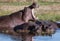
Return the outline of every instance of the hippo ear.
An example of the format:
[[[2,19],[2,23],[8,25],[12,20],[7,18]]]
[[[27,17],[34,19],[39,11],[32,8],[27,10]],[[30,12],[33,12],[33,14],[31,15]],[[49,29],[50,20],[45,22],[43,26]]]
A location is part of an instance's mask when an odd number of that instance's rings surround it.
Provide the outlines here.
[[[29,6],[29,8],[33,9],[39,7],[39,5],[35,2],[33,2],[32,5]]]

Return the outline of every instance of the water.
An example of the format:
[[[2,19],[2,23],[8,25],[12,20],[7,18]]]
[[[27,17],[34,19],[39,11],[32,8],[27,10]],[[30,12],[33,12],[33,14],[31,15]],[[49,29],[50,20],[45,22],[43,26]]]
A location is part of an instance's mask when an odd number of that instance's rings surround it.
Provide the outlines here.
[[[21,38],[19,37],[8,35],[4,34],[0,34],[0,40],[3,41],[21,41]]]
[[[56,31],[56,33],[51,36],[35,36],[33,37],[33,41],[60,41],[60,29]],[[21,38],[8,35],[2,34],[0,34],[0,40],[3,41],[21,41]]]
[[[37,36],[33,37],[33,40],[36,41],[60,41],[60,29],[56,31],[56,33],[51,36]]]

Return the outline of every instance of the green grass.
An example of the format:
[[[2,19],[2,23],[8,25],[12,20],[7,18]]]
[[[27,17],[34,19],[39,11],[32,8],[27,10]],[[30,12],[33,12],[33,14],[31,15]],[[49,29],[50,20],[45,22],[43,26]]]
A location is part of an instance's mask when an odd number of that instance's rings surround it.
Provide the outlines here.
[[[48,14],[36,14],[37,17],[42,20],[49,20],[56,21],[60,21],[60,14],[56,14],[48,13],[50,14],[46,13]],[[0,16],[7,15],[11,14],[12,11],[8,11],[7,9],[7,11],[3,10],[0,10]]]
[[[56,21],[60,21],[60,14],[54,14],[50,13],[52,14],[39,14],[35,15],[40,19],[43,20],[49,20]]]
[[[60,4],[60,2],[46,2],[38,0],[38,3],[41,5],[51,5],[56,4]]]
[[[0,5],[8,5],[19,6],[25,5],[29,5],[33,2],[0,2]],[[38,4],[41,5],[51,5],[56,4],[60,4],[60,2],[48,2],[38,1]]]
[[[60,2],[39,2],[40,5],[51,5],[56,4],[60,4]]]
[[[8,15],[12,12],[10,11],[6,10],[8,11],[2,10],[0,10],[0,16],[7,15]]]
[[[19,6],[20,5],[21,6],[26,5],[30,5],[32,3],[30,2],[0,2],[0,5],[8,5]]]
[[[35,15],[40,19],[45,20],[51,20],[56,21],[60,21],[60,14],[57,14],[50,13],[46,14],[39,14]],[[0,2],[0,6],[3,5],[8,5],[12,6],[10,5],[14,6],[18,6],[29,5],[32,3],[30,2],[11,2],[7,3],[9,2],[6,3]],[[45,2],[39,1],[37,2],[41,5],[49,5],[56,4],[60,4],[59,2]],[[12,12],[8,10],[7,11],[5,10],[0,10],[0,16],[10,14]],[[39,11],[39,13],[40,13],[40,12]]]

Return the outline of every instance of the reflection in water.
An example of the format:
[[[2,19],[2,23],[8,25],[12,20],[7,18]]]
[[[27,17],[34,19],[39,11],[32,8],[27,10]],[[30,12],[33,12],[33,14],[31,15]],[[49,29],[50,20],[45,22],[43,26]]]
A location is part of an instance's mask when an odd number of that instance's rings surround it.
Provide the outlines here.
[[[36,41],[60,41],[60,29],[56,31],[56,33],[51,36],[37,36],[33,37],[33,40]]]
[[[3,41],[21,41],[21,38],[20,37],[12,36],[4,34],[0,34],[0,40]]]
[[[60,41],[60,30],[57,30],[56,33],[51,36],[37,36],[33,37],[33,41]],[[0,40],[3,41],[21,41],[21,38],[20,37],[12,36],[4,34],[0,34]]]

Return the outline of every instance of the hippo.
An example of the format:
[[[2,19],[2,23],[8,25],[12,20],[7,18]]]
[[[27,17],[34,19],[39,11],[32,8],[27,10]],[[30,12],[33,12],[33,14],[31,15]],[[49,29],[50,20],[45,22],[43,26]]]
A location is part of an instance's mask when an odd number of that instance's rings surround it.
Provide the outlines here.
[[[13,31],[19,34],[20,34],[21,38],[22,36],[22,41],[32,41],[32,37],[34,36],[45,35],[52,36],[52,34],[54,34],[58,28],[57,24],[53,21],[43,20],[35,20],[35,21],[22,24],[23,25],[18,25],[15,27],[14,28],[13,30],[15,30]]]
[[[30,20],[35,20],[35,17],[33,13],[32,14],[32,10],[38,7],[36,3],[34,2],[33,1],[32,5],[29,6],[24,8],[25,9],[20,10],[9,15],[0,16],[0,31],[4,29],[8,29],[12,30],[15,26],[20,25],[24,23],[29,21]]]
[[[35,34],[37,30],[41,27],[41,22],[37,21],[35,22],[30,22],[19,25],[16,26],[16,28],[15,26],[13,30],[17,33],[19,33],[24,32],[22,33],[26,32],[25,33],[27,32],[29,34]]]
[[[26,23],[19,25],[15,26],[13,30],[15,30],[13,31],[17,33],[22,37],[22,41],[32,41],[32,37],[34,36],[45,35],[52,36],[52,34],[53,34],[57,31],[55,30],[59,27],[54,23],[56,22],[49,21],[45,20],[47,21],[43,20],[34,20],[36,21]]]
[[[37,34],[37,35],[43,35],[44,34],[44,35],[50,35],[51,34],[51,35],[54,34],[58,28],[57,24],[55,22],[52,21],[47,21],[47,20],[46,21],[44,20],[44,21],[43,20],[37,20],[33,22],[28,22],[28,23],[25,23],[21,25],[18,25],[16,27],[14,27],[14,31],[17,32],[20,30],[21,31],[21,30],[25,30],[28,31],[29,33],[34,33],[36,35]],[[29,31],[30,31],[30,32]]]
[[[40,32],[41,31],[40,33],[43,35],[47,35],[52,36],[52,34],[54,34],[58,28],[58,25],[53,21],[45,20],[43,20],[41,21],[42,25]]]
[[[37,35],[38,34],[37,30],[39,29],[40,31],[41,23],[42,22],[36,21],[32,22],[31,20],[30,22],[19,25],[18,24],[15,28],[14,26],[14,30],[13,28],[14,32],[18,33],[22,39],[22,41],[32,41],[32,37]]]

